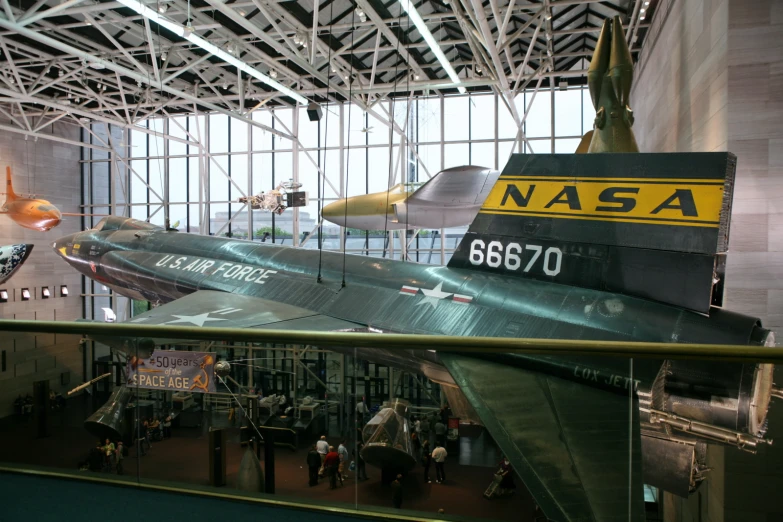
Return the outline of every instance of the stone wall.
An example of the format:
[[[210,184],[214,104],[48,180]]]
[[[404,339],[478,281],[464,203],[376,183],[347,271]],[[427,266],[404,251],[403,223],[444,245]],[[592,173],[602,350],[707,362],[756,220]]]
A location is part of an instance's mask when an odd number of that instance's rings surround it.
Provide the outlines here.
[[[81,276],[68,265],[52,250],[51,245],[56,238],[79,231],[81,227],[81,217],[65,217],[59,226],[47,232],[40,232],[22,228],[6,216],[0,215],[0,245],[27,243],[34,245],[34,250],[24,265],[0,289],[8,290],[8,302],[0,303],[0,318],[34,320],[75,320],[82,317]],[[6,367],[0,370],[0,417],[13,413],[13,402],[18,395],[33,394],[33,381],[48,380],[51,389],[64,392],[81,382],[83,369],[82,355],[78,337],[48,334],[4,334],[0,343],[0,350],[5,351]],[[39,138],[37,142],[15,133],[1,133],[0,138],[0,166],[12,168],[14,188],[16,192],[32,192],[50,201],[63,212],[79,213],[81,204],[80,147]],[[58,122],[42,130],[75,141],[80,141],[79,127]],[[24,287],[30,290],[30,301],[21,301],[21,291]],[[60,297],[60,285],[68,285],[69,297]],[[47,299],[42,298],[42,286],[48,286],[52,296]]]
[[[726,281],[728,307],[760,317],[764,325],[776,331],[779,343],[783,343],[783,3],[779,0],[730,0],[728,26],[728,150],[738,155],[738,163]]]
[[[738,157],[724,302],[728,309],[761,318],[763,325],[776,331],[779,345],[783,339],[783,182],[783,3],[779,0],[661,0],[652,25],[660,30],[645,41],[630,103],[637,116],[634,130],[643,152],[730,151]],[[683,521],[694,522],[765,521],[783,519],[783,505],[777,492],[783,487],[783,451],[777,446],[761,447],[757,456],[731,448],[710,447],[707,464],[713,468],[706,483],[688,500],[665,494],[664,519],[668,522]],[[783,412],[774,401],[769,416],[770,438],[779,438],[783,428]],[[777,384],[783,379],[782,371],[777,371]]]
[[[728,0],[665,0],[660,2],[654,15],[653,29],[645,40],[639,63],[636,68],[631,100],[636,120],[634,131],[642,152],[662,152],[725,151],[727,146],[728,96]]]

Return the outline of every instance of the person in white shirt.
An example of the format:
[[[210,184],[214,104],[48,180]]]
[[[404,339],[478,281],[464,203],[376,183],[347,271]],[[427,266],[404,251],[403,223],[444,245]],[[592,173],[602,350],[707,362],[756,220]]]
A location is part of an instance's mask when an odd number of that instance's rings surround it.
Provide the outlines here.
[[[326,436],[322,435],[320,439],[316,444],[316,449],[320,457],[321,461],[321,466],[319,470],[319,477],[323,477],[325,471],[324,466],[324,462],[327,454],[329,450],[329,445],[326,440]]]
[[[366,418],[369,413],[369,410],[363,399],[357,403],[356,409],[357,419],[362,421],[362,423],[366,423]]]
[[[347,459],[349,454],[346,446],[345,445],[345,441],[342,441],[338,448],[339,462],[337,474],[341,484],[342,485],[344,478],[348,478],[347,473],[345,473],[345,463]]]
[[[445,448],[441,444],[436,444],[436,448],[432,453],[432,459],[435,463],[436,473],[436,482],[441,483],[445,482],[445,471],[444,466],[445,460],[448,454]]]

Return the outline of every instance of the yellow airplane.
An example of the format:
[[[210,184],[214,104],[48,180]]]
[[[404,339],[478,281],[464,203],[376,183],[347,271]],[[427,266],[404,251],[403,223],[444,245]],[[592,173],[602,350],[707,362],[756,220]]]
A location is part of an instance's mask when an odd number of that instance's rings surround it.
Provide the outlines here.
[[[47,200],[26,196],[17,195],[13,190],[11,172],[11,168],[7,166],[7,184],[6,201],[0,209],[0,214],[5,214],[20,226],[33,230],[42,231],[47,231],[57,226],[61,221],[63,215],[58,208],[53,205]]]
[[[421,228],[446,228],[470,224],[500,173],[491,169],[475,166],[463,166],[447,169],[436,174],[425,183],[409,183],[397,184],[386,191],[341,199],[324,206],[321,216],[326,220],[345,227],[368,230],[380,229],[393,230]]]

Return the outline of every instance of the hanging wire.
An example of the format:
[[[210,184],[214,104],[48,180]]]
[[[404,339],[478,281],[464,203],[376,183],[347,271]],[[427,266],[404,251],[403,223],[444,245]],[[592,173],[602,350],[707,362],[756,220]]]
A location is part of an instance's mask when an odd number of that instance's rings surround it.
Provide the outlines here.
[[[324,136],[323,157],[324,157],[321,187],[321,192],[318,196],[321,203],[321,214],[323,211],[323,205],[325,197],[325,193],[327,162],[328,129],[329,111],[328,107],[330,91],[330,77],[331,57],[332,47],[330,38],[327,44],[328,50],[326,76],[327,80],[325,125]],[[323,215],[321,215],[319,223],[319,253],[317,283],[322,283],[322,264],[323,242]],[[330,3],[330,17],[329,15],[330,24],[333,19],[333,12],[334,2]],[[315,47],[315,41],[311,44]],[[331,31],[328,35],[331,37]]]
[[[161,162],[162,160],[158,145],[158,138],[157,134],[154,138],[155,156],[157,157],[158,171],[161,191],[165,193],[164,194],[168,192],[164,184],[164,178],[163,174],[165,170]],[[169,216],[169,210],[168,201],[164,201],[164,226],[167,230],[170,225],[168,220]],[[160,29],[160,25],[158,25],[156,29],[158,48],[162,52]],[[150,53],[150,63],[158,58],[152,53]],[[157,0],[156,10],[160,13],[160,0]],[[148,76],[149,84],[151,84],[151,77],[148,68]],[[161,88],[161,95],[164,96],[164,92]],[[165,123],[163,129],[165,131]],[[154,44],[152,48],[154,50]]]
[[[409,93],[408,101],[406,103],[406,125],[404,141],[405,149],[405,160],[401,167],[401,172],[403,179],[403,190],[406,195],[405,214],[405,228],[401,233],[401,257],[403,262],[407,261],[408,253],[408,244],[407,239],[409,227],[409,210],[407,202],[407,195],[406,184],[409,182],[408,177],[408,167],[409,163],[408,158],[408,130],[411,126],[410,118],[411,112],[411,103],[414,96],[410,96],[410,80],[411,75],[409,72],[406,76],[406,92]],[[410,33],[410,14],[406,10],[407,18],[407,24],[406,33]],[[401,162],[402,164],[402,149],[400,152]]]
[[[226,388],[243,413],[245,419],[250,419],[241,403],[233,393],[228,385],[222,377],[218,376],[218,378],[220,381]],[[249,423],[251,425],[258,435],[260,441],[264,441],[263,437],[253,421],[251,419]]]
[[[348,81],[349,94],[348,125],[348,136],[346,168],[346,183],[345,188],[348,193],[350,174],[350,163],[351,151],[350,147],[351,135],[351,110],[353,103],[352,97],[353,75],[353,60],[349,58],[349,63],[350,67]],[[343,257],[342,278],[341,287],[346,287],[346,282],[345,276],[346,270],[346,258],[347,232],[343,238]],[[353,49],[354,44],[355,26],[354,28],[355,18],[355,9],[353,9],[351,19],[351,49]],[[347,223],[348,198],[345,197],[344,223]]]
[[[388,240],[388,220],[389,202],[392,176],[394,167],[393,156],[394,145],[393,130],[395,123],[395,117],[396,97],[392,95],[390,110],[390,117],[391,121],[389,151],[389,174],[387,180],[386,202],[385,207],[384,232],[384,241]],[[394,83],[393,93],[396,92],[398,85],[398,73],[400,62],[403,56],[399,55],[399,60],[395,62]],[[401,39],[398,35],[396,49],[396,53],[400,55],[400,47]],[[393,245],[393,235],[388,245]],[[401,28],[401,23],[398,22],[398,28]],[[386,248],[384,248],[384,258],[386,253]]]

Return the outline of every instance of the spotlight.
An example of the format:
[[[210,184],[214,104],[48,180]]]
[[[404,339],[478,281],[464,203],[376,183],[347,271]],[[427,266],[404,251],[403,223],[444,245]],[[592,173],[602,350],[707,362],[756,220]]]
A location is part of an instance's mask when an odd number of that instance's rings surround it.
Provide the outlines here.
[[[640,20],[645,20],[645,16],[643,13],[640,17]]]
[[[645,12],[645,8],[641,8],[640,11],[640,13],[644,13]]]
[[[166,12],[167,11],[167,7],[165,3],[161,3],[158,8],[158,12],[162,14]]]
[[[241,16],[246,16],[246,11],[242,9],[238,10],[238,12],[240,15]]]
[[[269,76],[274,79],[276,79],[278,76],[277,70],[271,69],[269,73]]]
[[[27,288],[23,288],[21,291],[22,300],[25,301],[30,300],[31,295],[29,289]]]
[[[322,110],[319,104],[314,102],[310,102],[307,109],[307,114],[310,121],[320,121],[322,114]]]
[[[551,20],[552,18],[552,14],[550,9],[548,9],[546,13],[546,20]]]
[[[414,78],[416,79],[414,80],[418,80],[420,79],[420,75],[419,74],[415,74]]]
[[[67,297],[68,295],[68,289],[66,285],[61,285],[60,288],[60,296],[63,297]]]
[[[4,303],[8,301],[8,294],[7,290],[3,290],[0,290],[0,302]]]
[[[43,299],[47,299],[51,296],[50,291],[48,286],[44,286],[43,288],[42,286],[42,297]]]
[[[164,50],[161,54],[161,60],[165,62],[166,61],[168,57],[168,53],[165,51]]]

